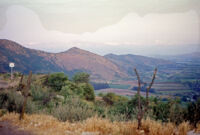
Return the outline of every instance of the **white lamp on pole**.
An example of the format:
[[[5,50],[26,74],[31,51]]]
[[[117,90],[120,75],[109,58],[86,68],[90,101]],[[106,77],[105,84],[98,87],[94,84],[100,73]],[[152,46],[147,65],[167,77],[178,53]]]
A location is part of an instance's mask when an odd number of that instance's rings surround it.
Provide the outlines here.
[[[13,80],[13,68],[15,67],[15,63],[11,62],[10,61],[9,66],[11,69],[11,80]]]

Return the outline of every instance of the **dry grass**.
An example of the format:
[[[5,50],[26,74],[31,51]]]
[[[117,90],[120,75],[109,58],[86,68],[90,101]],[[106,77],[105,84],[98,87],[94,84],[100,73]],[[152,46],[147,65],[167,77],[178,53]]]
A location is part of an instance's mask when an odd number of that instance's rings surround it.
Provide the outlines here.
[[[196,132],[197,131],[199,134],[200,132],[200,122],[197,126]]]
[[[25,119],[21,121],[19,121],[19,115],[14,113],[9,113],[0,118],[0,121],[9,121],[13,124],[19,126],[21,130],[27,130],[39,135],[80,135],[84,132],[95,132],[96,135],[170,135],[174,134],[179,135],[185,135],[189,130],[189,124],[185,122],[181,124],[177,127],[171,123],[166,123],[166,124],[148,119],[143,121],[143,125],[141,130],[137,130],[137,123],[136,121],[124,122],[112,122],[106,119],[102,119],[97,117],[90,118],[82,122],[77,122],[73,123],[67,122],[61,122],[59,121],[55,118],[51,116],[45,115],[40,115],[36,114],[32,115],[25,115]]]
[[[191,127],[188,122],[184,122],[182,123],[178,126],[178,130],[180,135],[187,135],[187,133],[191,128]]]

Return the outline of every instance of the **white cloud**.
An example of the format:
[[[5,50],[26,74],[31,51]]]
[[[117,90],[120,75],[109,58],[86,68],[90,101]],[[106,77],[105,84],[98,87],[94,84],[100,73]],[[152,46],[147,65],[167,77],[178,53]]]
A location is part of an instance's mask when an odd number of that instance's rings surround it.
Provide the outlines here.
[[[39,18],[34,12],[29,9],[25,8],[21,6],[12,6],[8,8],[6,16],[7,16],[7,22],[4,28],[0,32],[0,37],[10,39],[21,43],[31,48],[49,50],[49,48],[54,48],[58,50],[69,48],[75,45],[84,49],[84,45],[89,44],[90,46],[95,44],[98,45],[122,45],[136,46],[157,45],[178,45],[199,44],[199,36],[200,38],[199,29],[199,24],[198,15],[193,11],[182,13],[160,14],[149,14],[143,17],[141,17],[134,13],[129,14],[116,24],[101,28],[93,33],[73,34],[69,33],[65,33],[57,31],[50,31],[45,29],[42,25]],[[43,46],[40,45],[43,44]]]
[[[98,42],[110,42],[118,44],[125,44],[127,43],[139,45],[152,45],[156,44],[165,45],[179,45],[194,44],[198,44],[200,35],[199,32],[199,24],[198,16],[194,11],[190,11],[190,12],[183,13],[165,14],[149,14],[143,17],[138,16],[137,14],[131,13],[129,14],[116,24],[111,26],[105,27],[101,29],[94,33],[85,34],[82,38]]]

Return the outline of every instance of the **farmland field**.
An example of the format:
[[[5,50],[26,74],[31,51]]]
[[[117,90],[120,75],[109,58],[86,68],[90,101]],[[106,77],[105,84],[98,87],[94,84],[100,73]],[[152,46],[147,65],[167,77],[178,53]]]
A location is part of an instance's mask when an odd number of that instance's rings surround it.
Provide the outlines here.
[[[111,88],[124,89],[129,89],[131,85],[121,84],[109,84],[110,89]]]
[[[163,95],[170,96],[174,96],[178,95],[185,96],[189,95],[189,93],[195,92],[188,87],[184,85],[180,82],[155,82],[152,87],[152,90],[150,90],[151,95],[158,96]],[[119,81],[117,82],[113,82],[108,84],[110,88],[102,89],[101,89],[97,91],[96,90],[96,94],[101,93],[114,93],[119,95],[128,96],[133,96],[137,93],[137,89],[135,90],[133,90],[131,89],[138,86],[137,81]],[[142,92],[142,95],[145,95],[145,92]],[[147,83],[147,87],[148,85],[150,83]],[[143,84],[142,85],[143,87]]]
[[[109,88],[107,89],[103,89],[96,91],[96,94],[101,93],[114,93],[118,95],[129,96],[133,96],[138,93],[137,92],[137,91],[130,90],[126,89],[119,89],[113,88]],[[144,96],[146,94],[144,92],[140,92],[142,93],[140,94]]]

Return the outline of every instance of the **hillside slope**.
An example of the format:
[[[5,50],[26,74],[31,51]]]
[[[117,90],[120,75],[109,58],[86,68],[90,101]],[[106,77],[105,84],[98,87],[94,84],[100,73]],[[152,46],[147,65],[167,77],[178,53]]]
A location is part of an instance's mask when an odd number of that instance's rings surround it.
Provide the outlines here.
[[[162,74],[167,74],[170,72],[166,69],[171,69],[176,67],[176,63],[166,60],[158,59],[144,56],[128,54],[129,55],[123,55],[107,54],[109,55],[105,55],[104,57],[116,64],[120,69],[120,70],[124,72],[130,76],[134,76],[135,75],[134,70],[134,68],[138,68],[137,69],[140,73],[142,77],[142,78],[146,79],[144,78],[150,79],[151,75],[149,73],[153,72],[153,71],[156,67],[159,69],[158,76]]]
[[[112,80],[119,76],[123,78],[127,76],[125,73],[121,72],[117,66],[102,56],[77,48],[72,48],[67,51],[59,53],[48,53],[41,51],[26,48],[20,45],[19,44],[9,40],[2,39],[1,41],[0,39],[0,71],[2,72],[6,72],[10,71],[8,66],[9,62],[14,62],[16,65],[15,70],[18,71],[27,73],[30,69],[31,70],[36,73],[60,72],[64,72],[69,74],[73,74],[74,72],[83,71],[90,73],[92,79],[111,80]]]
[[[9,71],[9,67],[8,66],[9,62],[14,62],[16,66],[15,67],[15,71],[19,71],[22,72],[27,73],[31,70],[34,72],[44,73],[51,72],[56,72],[62,70],[60,67],[56,66],[52,58],[52,55],[48,53],[31,49],[26,48],[22,46],[15,42],[8,40],[0,40],[0,70],[1,72],[5,72]]]

